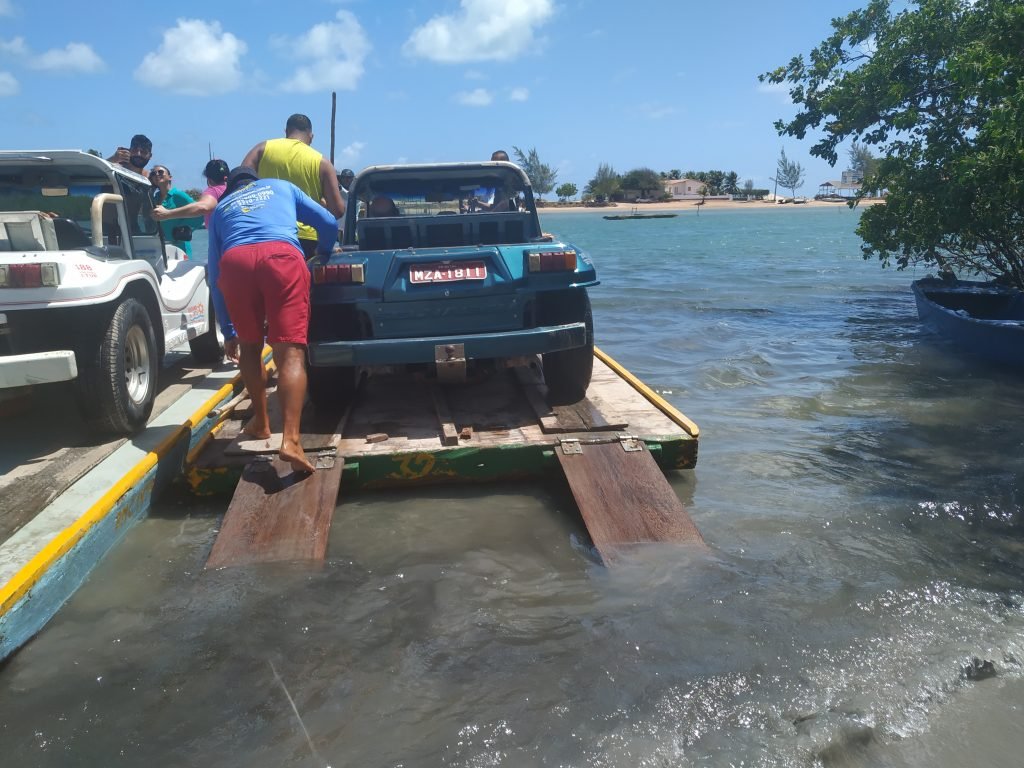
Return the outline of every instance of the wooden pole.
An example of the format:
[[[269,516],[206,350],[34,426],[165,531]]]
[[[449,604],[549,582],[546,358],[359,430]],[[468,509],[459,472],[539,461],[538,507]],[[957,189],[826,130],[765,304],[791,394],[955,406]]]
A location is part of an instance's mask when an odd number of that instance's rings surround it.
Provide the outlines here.
[[[336,92],[332,91],[331,125],[330,157],[331,164],[334,165],[335,155],[335,136],[336,114]]]

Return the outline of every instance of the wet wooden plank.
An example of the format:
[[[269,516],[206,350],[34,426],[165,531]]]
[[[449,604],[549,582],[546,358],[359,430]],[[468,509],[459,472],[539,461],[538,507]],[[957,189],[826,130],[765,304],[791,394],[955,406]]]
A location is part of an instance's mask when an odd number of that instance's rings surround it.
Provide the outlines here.
[[[619,441],[596,444],[582,444],[580,454],[566,454],[561,444],[555,451],[595,547],[606,561],[614,560],[617,551],[625,545],[649,542],[675,542],[703,544],[703,539],[679,499],[645,447],[640,442],[641,450],[626,452]]]
[[[288,464],[276,458],[251,462],[244,470],[228,509],[206,565],[207,569],[261,562],[292,560],[322,560],[326,552],[330,528],[339,490],[344,460],[324,457],[318,461],[318,471],[311,475],[294,473]]]

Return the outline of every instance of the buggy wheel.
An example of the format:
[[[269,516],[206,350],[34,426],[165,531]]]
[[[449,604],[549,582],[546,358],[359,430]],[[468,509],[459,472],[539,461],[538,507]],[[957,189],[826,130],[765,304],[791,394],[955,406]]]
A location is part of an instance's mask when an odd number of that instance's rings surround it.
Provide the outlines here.
[[[117,306],[92,356],[80,369],[78,380],[79,403],[86,422],[94,429],[110,433],[133,433],[145,425],[152,411],[156,391],[159,359],[155,337],[150,317],[144,306],[134,298],[127,298]]]
[[[591,380],[593,367],[594,338],[592,312],[589,298],[585,290],[579,289],[568,292],[560,292],[546,298],[543,316],[545,324],[551,325],[583,321],[586,327],[586,342],[582,347],[543,354],[544,378],[548,388],[548,400],[551,405],[571,404],[584,399]]]

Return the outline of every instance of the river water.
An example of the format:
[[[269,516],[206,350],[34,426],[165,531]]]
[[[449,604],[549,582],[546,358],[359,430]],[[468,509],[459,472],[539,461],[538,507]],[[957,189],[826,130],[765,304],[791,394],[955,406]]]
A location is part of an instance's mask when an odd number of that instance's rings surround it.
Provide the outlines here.
[[[327,565],[319,570],[293,565],[201,571],[226,502],[199,501],[171,492],[105,561],[52,623],[0,670],[0,755],[4,766],[727,766],[900,766],[1021,765],[1024,676],[1021,509],[1024,407],[1020,377],[966,360],[920,329],[908,285],[914,274],[890,272],[862,259],[854,229],[859,213],[845,209],[780,210],[763,206],[659,220],[609,222],[590,214],[545,214],[544,225],[593,253],[603,284],[593,292],[597,343],[702,426],[699,466],[669,478],[710,545],[707,552],[662,545],[643,548],[609,571],[588,557],[583,529],[564,487],[522,484],[344,496],[335,517]]]

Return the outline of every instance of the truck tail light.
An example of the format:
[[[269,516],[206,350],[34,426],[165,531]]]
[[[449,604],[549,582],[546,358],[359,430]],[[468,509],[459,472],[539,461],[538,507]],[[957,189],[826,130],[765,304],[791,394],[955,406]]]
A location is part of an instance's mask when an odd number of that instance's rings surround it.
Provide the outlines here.
[[[530,272],[575,271],[577,264],[577,253],[573,250],[562,250],[558,251],[552,251],[532,252],[528,254],[528,268]]]
[[[59,269],[57,263],[33,263],[0,265],[0,288],[22,288],[55,287],[60,284]]]
[[[313,283],[320,284],[334,283],[339,284],[361,284],[365,282],[364,265],[360,264],[330,264],[323,266],[316,266],[313,270]]]

